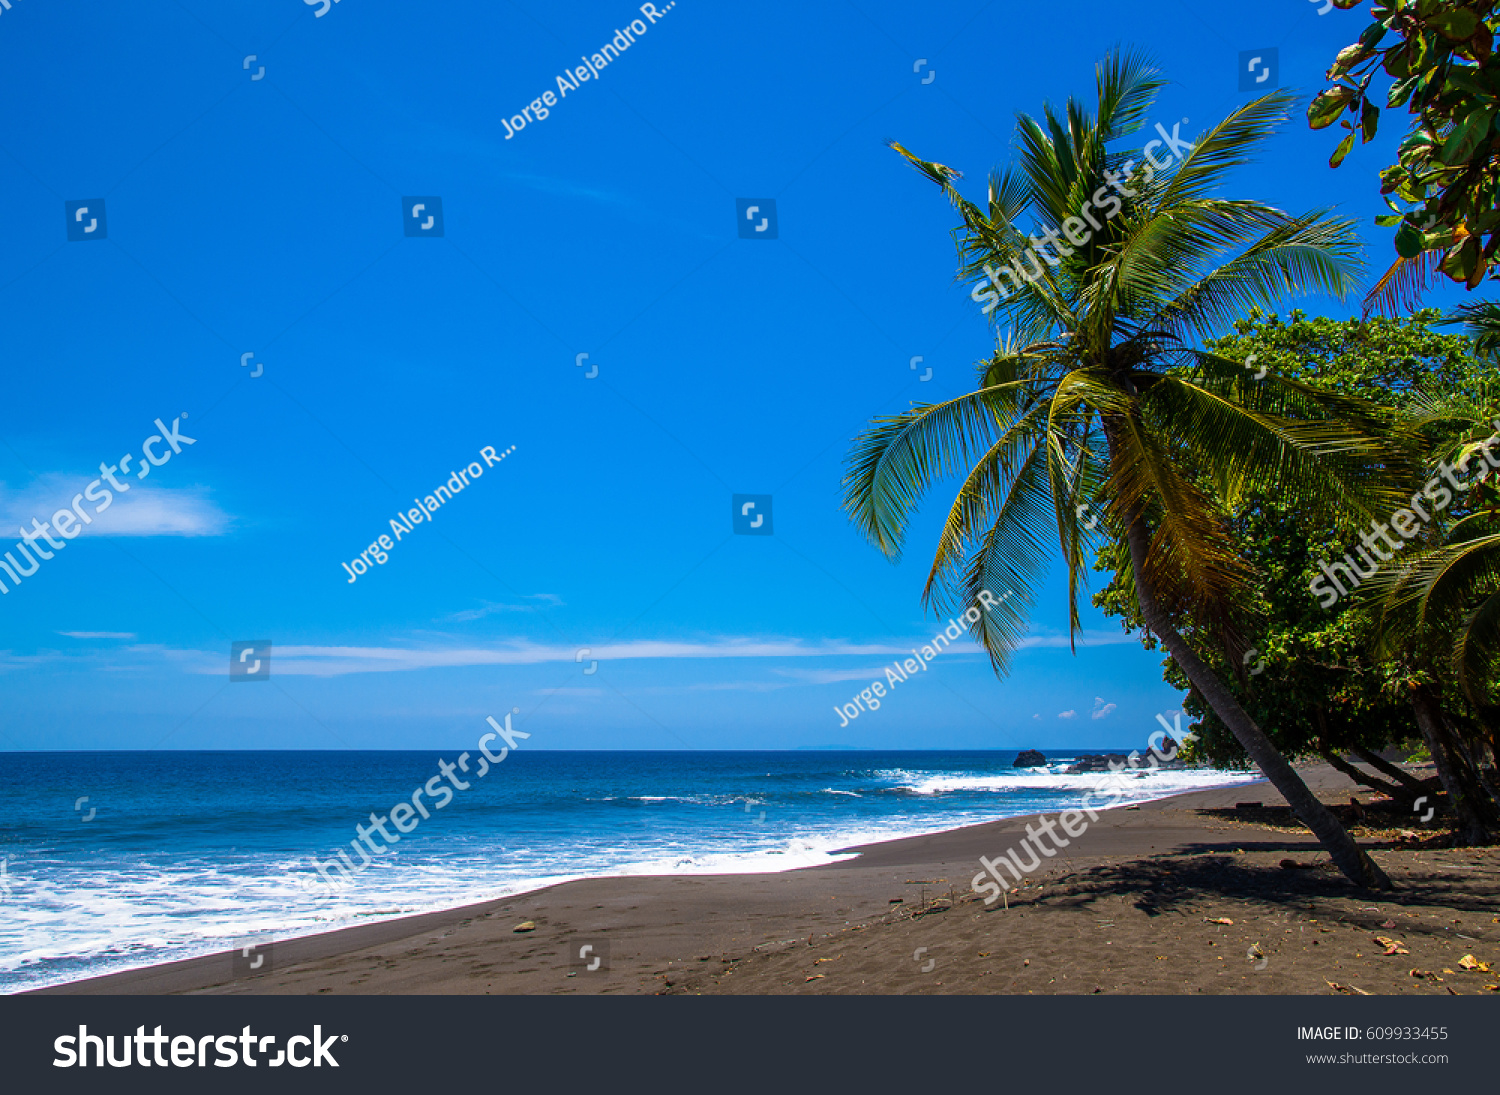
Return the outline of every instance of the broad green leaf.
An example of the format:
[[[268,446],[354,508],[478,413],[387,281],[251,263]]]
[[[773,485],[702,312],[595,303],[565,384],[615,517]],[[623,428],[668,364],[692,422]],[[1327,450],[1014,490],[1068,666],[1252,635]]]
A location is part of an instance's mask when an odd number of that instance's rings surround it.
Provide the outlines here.
[[[1439,159],[1445,165],[1452,165],[1468,158],[1481,138],[1487,131],[1494,113],[1491,107],[1470,113],[1460,121],[1453,131],[1443,143]]]
[[[1406,259],[1414,259],[1422,250],[1422,232],[1413,225],[1408,222],[1403,224],[1396,234],[1394,242],[1398,255]]]
[[[1448,11],[1435,13],[1427,18],[1426,22],[1452,41],[1464,41],[1474,35],[1478,25],[1478,19],[1473,12],[1460,8],[1455,8]]]
[[[1311,129],[1321,129],[1331,125],[1354,98],[1356,93],[1353,88],[1342,85],[1322,92],[1313,100],[1308,109],[1308,119]]]
[[[1355,134],[1351,130],[1339,144],[1330,158],[1329,163],[1331,168],[1338,168],[1354,145]]]
[[[1387,99],[1387,105],[1392,108],[1401,106],[1411,94],[1420,77],[1412,76],[1404,79],[1395,81],[1389,91]]]
[[[1356,44],[1347,47],[1338,54],[1328,74],[1331,79],[1343,75],[1365,60],[1374,55],[1375,50],[1360,44]]]

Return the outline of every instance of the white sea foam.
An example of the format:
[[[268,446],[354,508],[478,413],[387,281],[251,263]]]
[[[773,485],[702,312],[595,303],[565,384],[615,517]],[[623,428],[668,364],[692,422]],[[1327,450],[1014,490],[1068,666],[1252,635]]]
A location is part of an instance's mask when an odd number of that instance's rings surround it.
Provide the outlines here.
[[[1135,802],[1220,786],[1231,786],[1264,778],[1256,773],[1195,769],[1126,770],[1117,777],[1108,772],[1068,774],[1060,771],[1018,770],[1014,773],[974,775],[936,775],[895,771],[883,774],[893,778],[894,789],[916,795],[937,795],[964,792],[1007,794],[1030,792],[1049,794],[1077,793],[1081,795],[1097,788],[1112,795],[1117,786],[1130,801]]]
[[[275,940],[509,897],[578,878],[624,875],[776,873],[848,860],[848,847],[943,831],[1020,814],[1067,808],[1067,800],[1101,785],[1105,774],[1065,775],[1061,763],[1049,770],[920,772],[901,769],[851,774],[863,793],[829,787],[816,793],[849,801],[849,811],[868,810],[872,791],[900,792],[880,814],[801,813],[791,801],[772,803],[772,796],[710,794],[675,797],[675,802],[709,809],[718,826],[699,828],[684,821],[653,823],[635,837],[616,834],[607,841],[551,841],[534,834],[514,839],[501,853],[480,837],[446,841],[440,848],[395,849],[380,858],[346,891],[312,893],[305,887],[306,859],[284,854],[245,854],[223,862],[155,853],[122,867],[117,859],[84,863],[47,856],[12,857],[8,865],[12,890],[0,911],[0,991],[16,991],[230,950],[242,938]],[[1236,785],[1258,778],[1251,774],[1198,770],[1160,771],[1125,780],[1126,801],[1133,803],[1212,786]],[[954,801],[940,814],[917,804],[938,795],[973,797],[973,803]],[[637,796],[651,806],[674,801],[674,796]]]

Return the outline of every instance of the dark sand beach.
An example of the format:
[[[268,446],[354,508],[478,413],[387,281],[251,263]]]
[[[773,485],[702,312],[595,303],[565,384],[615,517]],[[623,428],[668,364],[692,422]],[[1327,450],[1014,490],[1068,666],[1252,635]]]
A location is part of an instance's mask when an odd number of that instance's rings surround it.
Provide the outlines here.
[[[774,875],[610,877],[577,881],[485,904],[329,932],[274,944],[269,971],[238,977],[225,953],[48,988],[47,994],[319,994],[994,993],[1487,994],[1499,991],[1500,952],[1500,849],[1448,848],[1439,818],[1425,826],[1326,767],[1312,766],[1303,775],[1325,801],[1340,804],[1356,835],[1391,876],[1397,889],[1377,896],[1351,888],[1267,782],[1182,795],[1108,812],[1001,901],[988,905],[969,888],[982,856],[997,857],[1020,844],[1028,817],[860,847],[857,859]],[[592,972],[576,956],[586,944],[608,959]]]

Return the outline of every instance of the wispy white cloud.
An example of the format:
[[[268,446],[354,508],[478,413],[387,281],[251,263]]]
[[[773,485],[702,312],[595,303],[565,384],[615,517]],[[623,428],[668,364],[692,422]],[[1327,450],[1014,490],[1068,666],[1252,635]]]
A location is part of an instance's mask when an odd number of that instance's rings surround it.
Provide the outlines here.
[[[1118,708],[1115,703],[1106,703],[1102,697],[1096,697],[1091,717],[1096,720],[1106,717]]]
[[[47,650],[35,654],[21,655],[8,650],[0,650],[0,672],[35,668],[43,665],[69,661],[68,656],[58,651]]]
[[[355,674],[498,665],[530,665],[576,661],[578,647],[529,643],[511,643],[490,647],[416,646],[272,646],[275,674],[328,677]],[[602,662],[636,660],[701,659],[814,658],[895,654],[902,648],[827,641],[812,643],[797,639],[773,638],[717,637],[696,641],[645,640],[590,647],[589,659]],[[224,672],[221,656],[198,652],[180,652],[189,655],[201,653],[191,671],[208,674]]]
[[[281,676],[338,677],[348,675],[496,666],[523,666],[576,663],[583,642],[573,645],[516,640],[492,643],[438,633],[417,633],[401,640],[364,645],[273,644],[273,675]],[[910,643],[860,643],[835,639],[709,635],[688,640],[636,640],[589,646],[586,658],[602,663],[636,661],[689,660],[715,661],[895,658],[909,653]],[[867,663],[854,666],[771,666],[768,678],[678,686],[677,691],[761,691],[881,679],[886,667]],[[151,643],[135,642],[110,650],[109,670],[127,672],[166,660],[195,675],[224,674],[226,651],[184,649]],[[134,640],[134,633],[62,632],[70,638]],[[54,655],[62,660],[98,661],[99,653],[80,652]],[[978,650],[952,652],[954,658],[978,658],[983,653]],[[557,595],[536,593],[528,598],[551,604]],[[512,605],[493,607],[495,612],[529,607]],[[490,605],[469,612],[489,614]]]
[[[792,679],[800,683],[815,684],[824,684],[848,681],[871,681],[882,679],[887,667],[880,666],[873,668],[827,669],[777,668],[771,670],[774,674]]]
[[[1076,710],[1067,710],[1058,714],[1058,718],[1063,719],[1071,719],[1075,717],[1077,713]]]
[[[130,478],[128,492],[114,492],[110,505],[101,512],[94,513],[98,503],[85,500],[79,503],[92,522],[82,525],[82,535],[132,537],[157,536],[216,536],[225,534],[233,522],[211,499],[207,487],[164,487]],[[54,513],[70,508],[72,502],[91,482],[74,476],[49,472],[21,488],[0,487],[0,528],[30,527],[33,518],[50,524]]]
[[[564,602],[560,596],[547,593],[528,595],[527,599],[542,602],[538,604],[508,604],[485,601],[481,602],[481,607],[457,612],[443,619],[452,622],[466,622],[481,619],[498,613],[517,612],[535,612],[548,608],[561,606]]]

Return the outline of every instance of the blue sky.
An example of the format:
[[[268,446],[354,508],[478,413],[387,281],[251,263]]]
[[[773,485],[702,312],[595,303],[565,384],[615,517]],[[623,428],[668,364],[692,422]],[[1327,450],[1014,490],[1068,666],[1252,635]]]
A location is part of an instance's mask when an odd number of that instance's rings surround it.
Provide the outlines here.
[[[938,624],[918,602],[946,494],[933,494],[897,567],[866,545],[838,508],[848,442],[872,416],[962,393],[994,336],[954,275],[950,210],[884,143],[888,138],[964,171],[974,193],[1007,153],[1015,113],[1092,90],[1094,63],[1119,41],[1150,49],[1172,81],[1154,116],[1194,134],[1236,106],[1240,51],[1279,48],[1278,82],[1308,95],[1364,18],[1300,0],[1250,6],[1078,3],[1068,10],[1004,2],[674,5],[612,63],[510,139],[504,123],[641,14],[631,2],[406,4],[342,0],[321,16],[299,0],[174,0],[141,4],[18,0],[0,18],[0,86],[10,107],[0,138],[0,300],[7,397],[0,405],[0,516],[11,528],[49,517],[126,452],[183,413],[184,446],[0,601],[0,749],[428,748],[470,741],[485,717],[514,709],[534,748],[1090,747],[1139,745],[1176,701],[1152,656],[1091,611],[1077,656],[1066,649],[1062,593],[1054,572],[1012,677],[999,683],[973,648],[950,652],[846,728],[832,711]],[[1333,205],[1362,222],[1373,267],[1390,261],[1375,178],[1395,139],[1392,117],[1379,143],[1328,169],[1334,137],[1294,120],[1234,189],[1291,210]],[[485,446],[513,450],[351,585],[345,564]],[[269,686],[229,683],[230,642],[269,638],[275,644]],[[66,242],[63,203],[105,198],[107,240]],[[730,497],[772,494],[774,536],[733,535]],[[736,199],[775,198],[778,239],[738,239]],[[444,236],[405,237],[405,196],[441,197]]]

